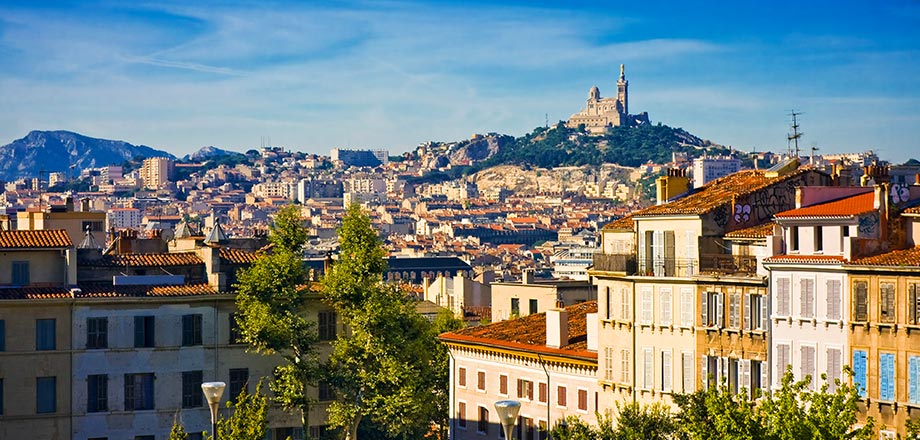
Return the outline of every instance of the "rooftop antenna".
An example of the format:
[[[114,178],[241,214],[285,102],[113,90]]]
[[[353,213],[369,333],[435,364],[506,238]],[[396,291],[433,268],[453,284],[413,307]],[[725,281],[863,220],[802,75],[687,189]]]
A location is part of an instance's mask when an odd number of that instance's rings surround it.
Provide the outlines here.
[[[798,131],[799,126],[797,122],[797,116],[803,114],[802,112],[797,112],[793,109],[790,114],[793,119],[792,129],[793,127],[793,133],[787,135],[788,140],[793,142],[794,146],[794,153],[795,157],[799,157],[800,153],[798,144],[798,140],[804,133]]]

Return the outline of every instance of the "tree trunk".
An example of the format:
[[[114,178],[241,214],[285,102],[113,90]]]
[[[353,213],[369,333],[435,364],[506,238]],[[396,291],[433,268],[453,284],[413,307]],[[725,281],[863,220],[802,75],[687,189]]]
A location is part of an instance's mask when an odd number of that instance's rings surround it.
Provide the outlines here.
[[[351,426],[349,426],[346,438],[346,440],[357,440],[358,427],[360,423],[361,417],[360,415],[356,415],[353,420]]]

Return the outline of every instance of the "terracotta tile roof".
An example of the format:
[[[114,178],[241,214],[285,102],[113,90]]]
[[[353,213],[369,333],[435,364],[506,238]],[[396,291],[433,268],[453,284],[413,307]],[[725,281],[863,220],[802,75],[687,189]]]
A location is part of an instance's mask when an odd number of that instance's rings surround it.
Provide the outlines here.
[[[590,301],[569,306],[564,309],[568,312],[568,318],[569,344],[557,349],[546,346],[546,314],[542,313],[529,315],[515,319],[503,321],[483,326],[465,328],[455,332],[445,333],[438,337],[445,341],[492,346],[529,352],[535,352],[560,355],[587,360],[597,361],[597,352],[587,350],[586,314],[597,312],[597,301]]]
[[[901,212],[904,214],[911,214],[920,215],[920,206],[916,206],[905,209]]]
[[[258,257],[258,253],[250,252],[238,249],[230,249],[221,247],[219,251],[220,257],[221,259],[237,264],[252,264]]]
[[[74,246],[69,236],[64,230],[16,230],[14,231],[0,231],[0,249],[24,249],[47,248],[64,248]]]
[[[767,258],[764,263],[801,263],[824,264],[837,264],[845,262],[845,259],[841,256],[819,255],[799,255],[792,254],[788,255],[779,255]]]
[[[634,222],[631,214],[609,223],[601,229],[606,230],[634,231],[635,229]]]
[[[82,298],[150,297],[171,297],[213,295],[219,294],[214,288],[207,284],[194,284],[167,286],[115,286],[110,283],[84,283],[79,285],[79,291],[72,296],[69,287],[29,287],[0,289],[0,300],[30,300]]]
[[[763,224],[751,227],[730,232],[725,234],[725,238],[743,238],[754,239],[765,238],[773,235],[775,223],[773,222],[768,222]]]
[[[177,266],[186,266],[203,264],[203,261],[194,252],[184,252],[180,253],[133,254],[108,255],[104,255],[101,259],[81,261],[81,265],[99,267],[154,267]]]
[[[0,300],[40,299],[70,298],[70,290],[65,287],[23,287],[19,288],[8,288],[0,289]]]
[[[633,214],[638,216],[669,215],[687,214],[692,215],[699,215],[709,213],[720,206],[731,203],[733,197],[749,194],[770,186],[799,176],[807,172],[814,172],[809,168],[802,168],[778,177],[765,177],[765,170],[744,170],[718,179],[707,184],[684,197],[668,203],[649,207]]]
[[[827,218],[830,217],[850,217],[874,211],[874,202],[875,194],[871,191],[866,193],[796,209],[789,210],[775,214],[775,218],[817,217]]]
[[[911,267],[920,267],[920,246],[902,250],[896,250],[873,256],[856,259],[847,265],[872,266],[888,266]]]

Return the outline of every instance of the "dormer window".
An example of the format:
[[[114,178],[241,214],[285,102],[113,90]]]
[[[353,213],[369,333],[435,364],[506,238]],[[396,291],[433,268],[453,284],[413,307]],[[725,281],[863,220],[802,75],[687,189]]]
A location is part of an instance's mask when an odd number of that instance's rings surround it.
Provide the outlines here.
[[[790,229],[790,250],[793,252],[799,252],[799,235],[798,226],[791,226]]]

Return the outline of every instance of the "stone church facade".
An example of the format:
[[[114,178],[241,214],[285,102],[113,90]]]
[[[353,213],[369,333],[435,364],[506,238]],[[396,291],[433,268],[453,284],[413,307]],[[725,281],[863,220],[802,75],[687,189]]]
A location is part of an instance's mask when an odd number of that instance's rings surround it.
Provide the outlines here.
[[[634,115],[629,114],[628,105],[628,82],[625,77],[625,66],[621,64],[619,78],[617,82],[617,97],[601,98],[598,86],[594,86],[590,89],[585,108],[580,112],[572,115],[566,125],[571,128],[577,128],[583,124],[588,132],[594,134],[604,134],[610,127],[623,126],[633,126],[650,123],[647,112]]]

